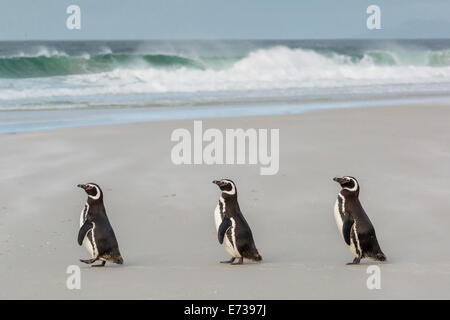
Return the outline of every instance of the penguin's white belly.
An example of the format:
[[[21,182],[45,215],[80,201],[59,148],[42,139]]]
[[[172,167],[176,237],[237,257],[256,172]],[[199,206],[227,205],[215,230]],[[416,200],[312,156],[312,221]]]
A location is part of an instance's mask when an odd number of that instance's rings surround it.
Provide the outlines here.
[[[224,245],[226,250],[232,257],[236,258],[240,258],[241,256],[241,255],[235,247],[233,247],[233,246],[230,241],[229,241],[227,236],[225,236],[224,241]]]
[[[358,235],[357,231],[356,222],[355,222],[352,227],[351,231],[352,233],[354,232],[356,239],[356,243],[354,242],[352,238],[351,237],[350,243],[350,247],[349,245],[350,250],[355,257],[358,257],[362,255],[362,252],[359,244]],[[359,256],[358,253],[358,252],[360,252]]]
[[[216,230],[217,232],[222,221],[220,210],[220,205],[218,204],[215,209],[214,215],[215,221]]]
[[[241,257],[241,254],[238,252],[237,247],[235,250],[236,244],[233,247],[233,245],[228,238],[227,234],[225,234],[224,240],[223,244],[224,244],[225,249],[232,257],[239,258]],[[220,210],[220,206],[219,203],[216,207],[214,214],[216,227],[216,231],[218,232],[219,227],[222,222],[222,220]],[[234,219],[231,218],[232,223],[231,227],[233,231],[234,229],[235,224]],[[232,235],[234,235],[234,232],[232,232]],[[235,239],[233,242],[236,243]]]
[[[353,241],[351,241],[351,245],[349,247],[350,250],[355,257],[358,257],[357,250],[356,252],[356,247]]]
[[[81,227],[84,223],[84,215],[86,210],[86,206],[82,211],[80,215],[80,229]]]
[[[339,200],[336,200],[334,210],[334,214],[336,222],[339,232],[341,235],[344,240],[343,231],[343,222],[339,209]],[[358,258],[357,249],[358,248],[360,252],[359,245],[358,243],[354,243],[353,239],[351,237],[349,248],[353,255],[357,256]],[[355,231],[356,237],[357,239],[358,235],[356,231],[356,223],[355,223],[352,228],[350,232],[351,232]]]
[[[88,236],[89,233],[92,233],[92,239],[94,239],[93,230],[93,228],[91,231],[87,232],[83,240],[82,244],[91,255],[93,259],[96,255],[96,249],[89,239]],[[83,209],[80,216],[80,228],[83,226],[84,222],[84,218],[85,210],[88,210],[88,207],[87,209]]]
[[[82,244],[91,255],[93,259],[95,256],[95,250],[93,246],[87,236],[87,234],[84,239]],[[88,233],[91,232],[90,230]]]
[[[336,200],[335,206],[334,209],[334,215],[339,232],[341,235],[343,239],[343,223],[339,209],[339,200]]]

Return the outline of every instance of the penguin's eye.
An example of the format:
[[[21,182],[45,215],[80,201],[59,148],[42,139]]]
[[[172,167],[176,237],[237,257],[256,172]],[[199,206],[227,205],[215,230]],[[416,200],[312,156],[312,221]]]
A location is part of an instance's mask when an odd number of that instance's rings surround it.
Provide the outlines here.
[[[222,189],[226,191],[230,191],[232,190],[232,186],[231,183],[227,182],[225,182]]]
[[[346,185],[350,186],[348,187],[353,187],[355,185],[353,180],[348,180],[346,183]]]

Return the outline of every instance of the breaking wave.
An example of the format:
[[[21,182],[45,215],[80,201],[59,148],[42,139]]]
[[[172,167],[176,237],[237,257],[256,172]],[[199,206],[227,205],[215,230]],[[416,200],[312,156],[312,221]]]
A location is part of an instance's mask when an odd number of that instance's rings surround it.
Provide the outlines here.
[[[426,50],[411,52],[404,50],[367,50],[362,52],[346,53],[330,50],[318,50],[303,48],[292,48],[285,46],[275,46],[268,48],[255,49],[241,56],[210,56],[155,53],[114,53],[107,48],[96,54],[88,54],[70,55],[60,51],[45,50],[34,55],[20,54],[0,57],[0,100],[12,102],[19,99],[29,100],[31,105],[36,100],[54,99],[54,101],[69,101],[72,106],[78,105],[78,97],[106,97],[102,101],[109,104],[108,97],[121,95],[152,94],[160,95],[169,94],[227,92],[235,96],[253,91],[278,90],[276,94],[283,95],[287,93],[283,90],[334,88],[355,88],[359,86],[385,85],[439,84],[448,90],[450,81],[450,50]],[[129,102],[124,99],[124,104]]]

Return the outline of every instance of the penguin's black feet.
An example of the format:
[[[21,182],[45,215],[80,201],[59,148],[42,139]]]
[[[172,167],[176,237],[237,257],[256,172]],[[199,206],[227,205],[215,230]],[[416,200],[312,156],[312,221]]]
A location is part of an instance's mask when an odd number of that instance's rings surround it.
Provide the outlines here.
[[[360,263],[361,258],[354,258],[353,262],[347,263],[347,265],[356,265]]]
[[[230,260],[222,261],[219,262],[221,263],[230,263],[230,264],[234,262],[235,258],[231,258]]]
[[[98,260],[94,258],[92,259],[85,259],[87,260],[80,259],[80,262],[86,263],[87,264],[91,264],[95,262],[96,261]]]
[[[238,262],[234,262],[230,264],[234,265],[242,265],[243,263],[243,258],[241,258],[243,257],[239,258]]]
[[[102,263],[100,264],[90,266],[92,267],[104,267],[106,263],[106,261],[102,261]]]

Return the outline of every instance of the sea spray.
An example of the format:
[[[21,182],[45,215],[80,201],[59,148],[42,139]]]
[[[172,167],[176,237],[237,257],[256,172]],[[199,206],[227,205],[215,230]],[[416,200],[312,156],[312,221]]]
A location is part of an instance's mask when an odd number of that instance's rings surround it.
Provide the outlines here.
[[[167,43],[154,41],[144,42],[88,42],[14,43],[0,42],[0,110],[31,110],[87,108],[124,106],[128,107],[220,104],[301,102],[319,100],[341,100],[411,95],[446,95],[450,88],[450,40],[424,41],[403,41],[377,42],[341,40],[337,41],[309,41],[209,41],[199,42],[191,41]]]

